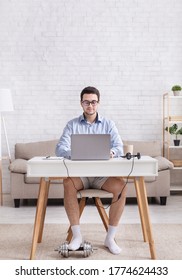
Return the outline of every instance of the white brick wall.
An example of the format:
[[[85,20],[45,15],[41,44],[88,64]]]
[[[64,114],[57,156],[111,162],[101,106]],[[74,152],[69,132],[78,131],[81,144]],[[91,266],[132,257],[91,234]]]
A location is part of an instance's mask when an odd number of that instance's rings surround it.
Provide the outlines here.
[[[135,140],[152,139],[162,139],[162,94],[170,89],[173,84],[182,84],[182,38],[181,34],[182,26],[182,0],[172,0],[84,0],[0,0],[0,87],[11,88],[13,95],[15,111],[6,117],[8,132],[12,154],[13,154],[15,142],[25,142],[58,138],[66,122],[71,118],[80,114],[79,94],[83,87],[90,85],[98,87],[101,92],[101,101],[100,112],[111,118],[116,122],[123,139]],[[9,176],[6,162],[3,164],[3,192],[9,192]],[[3,154],[7,154],[3,136]]]

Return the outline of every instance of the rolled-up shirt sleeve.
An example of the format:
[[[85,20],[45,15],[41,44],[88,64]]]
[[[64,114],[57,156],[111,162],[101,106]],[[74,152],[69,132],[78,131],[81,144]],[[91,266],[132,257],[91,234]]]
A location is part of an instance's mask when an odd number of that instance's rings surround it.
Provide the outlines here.
[[[56,156],[62,157],[70,159],[71,157],[71,138],[72,130],[68,123],[63,131],[63,133],[57,145],[56,144],[56,148],[55,152]]]

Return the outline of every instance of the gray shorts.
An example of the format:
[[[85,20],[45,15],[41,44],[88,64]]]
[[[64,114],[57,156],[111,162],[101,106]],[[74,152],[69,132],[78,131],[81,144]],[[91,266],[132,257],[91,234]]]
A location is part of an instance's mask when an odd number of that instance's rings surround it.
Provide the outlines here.
[[[95,189],[101,189],[101,188],[108,178],[109,177],[81,177],[81,179],[85,190],[86,189],[92,188]]]

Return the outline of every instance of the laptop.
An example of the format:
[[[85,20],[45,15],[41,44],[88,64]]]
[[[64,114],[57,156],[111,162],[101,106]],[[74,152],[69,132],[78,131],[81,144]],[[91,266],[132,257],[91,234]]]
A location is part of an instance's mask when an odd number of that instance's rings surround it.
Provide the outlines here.
[[[110,134],[72,134],[71,137],[71,160],[106,160],[110,159]]]

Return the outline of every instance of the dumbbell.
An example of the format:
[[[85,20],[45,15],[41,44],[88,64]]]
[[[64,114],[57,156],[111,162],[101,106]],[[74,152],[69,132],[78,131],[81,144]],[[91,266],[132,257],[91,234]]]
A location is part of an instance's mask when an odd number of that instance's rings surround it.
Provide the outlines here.
[[[91,244],[92,243],[90,243],[86,241],[84,241],[80,247],[76,250],[74,252],[80,251],[83,252],[83,255],[85,258],[91,255],[92,252],[93,254],[93,248]],[[59,246],[56,250],[63,256],[67,258],[69,257],[69,253],[73,251],[73,250],[68,249],[68,246],[69,244],[66,240],[64,243]]]

